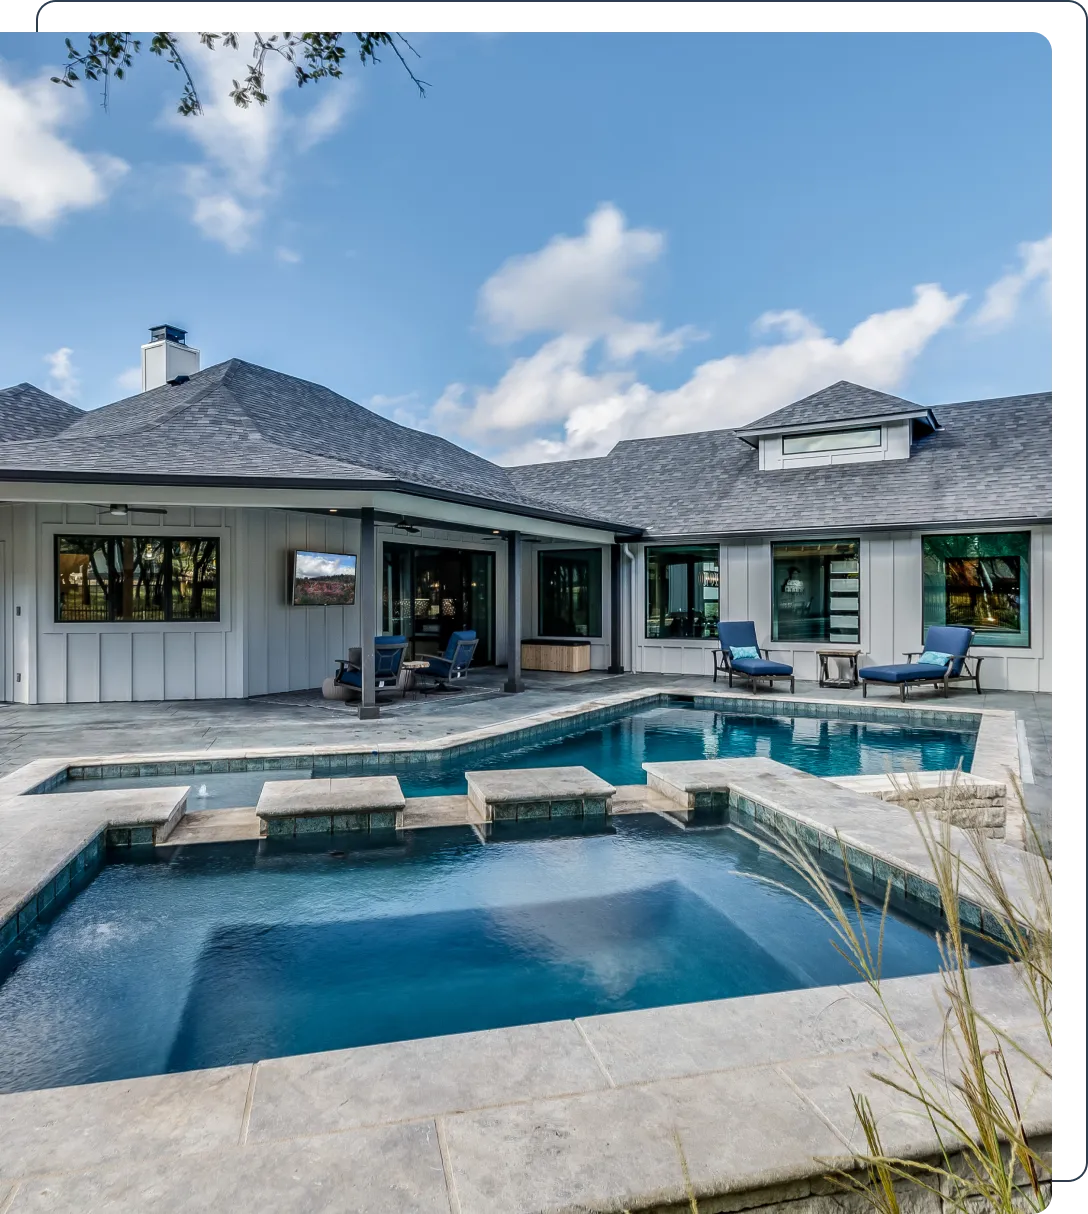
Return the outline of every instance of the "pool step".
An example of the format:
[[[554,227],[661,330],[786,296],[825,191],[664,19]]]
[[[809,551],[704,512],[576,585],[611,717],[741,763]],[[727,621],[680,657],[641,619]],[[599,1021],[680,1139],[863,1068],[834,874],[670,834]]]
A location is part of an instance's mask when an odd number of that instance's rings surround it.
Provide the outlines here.
[[[163,843],[167,846],[207,843],[214,843],[256,839],[260,838],[260,822],[253,808],[194,811],[186,814]]]

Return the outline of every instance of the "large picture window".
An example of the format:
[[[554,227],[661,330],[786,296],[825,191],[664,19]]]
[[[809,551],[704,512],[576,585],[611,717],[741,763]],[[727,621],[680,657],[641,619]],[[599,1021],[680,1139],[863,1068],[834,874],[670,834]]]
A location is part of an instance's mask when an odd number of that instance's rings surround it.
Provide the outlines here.
[[[600,637],[602,633],[602,562],[600,549],[567,551],[541,550],[538,555],[538,583],[539,595],[538,632],[541,637]]]
[[[821,642],[857,645],[860,639],[859,603],[860,587],[859,544],[857,540],[818,542],[777,543],[772,545],[773,567],[772,603],[772,638],[777,641]]]
[[[976,630],[975,645],[1027,648],[1030,644],[1029,613],[1030,583],[1030,532],[923,536],[922,541],[924,586],[923,631],[931,625],[966,625]]]
[[[671,547],[650,547],[645,550],[647,590],[646,638],[716,638],[719,618],[719,549],[716,544]]]
[[[177,538],[126,536],[81,536],[57,535],[55,541],[56,622],[112,622],[217,621],[220,617],[219,590],[219,538]]]

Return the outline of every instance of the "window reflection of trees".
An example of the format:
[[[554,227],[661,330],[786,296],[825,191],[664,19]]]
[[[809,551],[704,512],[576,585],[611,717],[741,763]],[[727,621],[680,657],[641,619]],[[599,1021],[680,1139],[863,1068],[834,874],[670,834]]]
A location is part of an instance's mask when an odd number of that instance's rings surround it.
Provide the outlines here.
[[[56,541],[55,569],[57,590],[56,613],[57,622],[154,622],[172,620],[215,620],[219,619],[218,582],[218,538],[169,539],[132,536],[57,536]]]

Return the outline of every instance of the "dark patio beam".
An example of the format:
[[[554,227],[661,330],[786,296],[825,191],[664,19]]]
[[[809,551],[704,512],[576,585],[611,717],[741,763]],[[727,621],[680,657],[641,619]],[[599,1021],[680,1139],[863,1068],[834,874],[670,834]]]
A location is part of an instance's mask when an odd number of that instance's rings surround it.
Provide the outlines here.
[[[375,673],[376,597],[376,543],[374,510],[365,508],[361,513],[357,586],[358,590],[361,661],[361,697],[359,703],[359,719],[374,719],[379,717],[379,709],[376,700]]]
[[[506,533],[508,559],[507,564],[507,678],[503,686],[505,692],[520,692],[525,689],[521,676],[521,589],[522,585],[521,570],[521,532],[511,531]]]
[[[610,627],[611,659],[608,674],[624,674],[622,658],[623,649],[622,640],[622,579],[621,545],[615,542],[611,546],[610,579]]]

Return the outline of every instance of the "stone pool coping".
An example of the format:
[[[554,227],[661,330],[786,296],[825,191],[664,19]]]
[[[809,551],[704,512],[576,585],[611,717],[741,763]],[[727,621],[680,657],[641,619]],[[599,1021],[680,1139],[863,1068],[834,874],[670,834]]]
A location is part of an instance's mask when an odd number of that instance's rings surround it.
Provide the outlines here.
[[[727,815],[730,824],[801,845],[825,867],[841,873],[842,855],[861,889],[881,899],[890,881],[898,905],[909,912],[912,902],[926,917],[940,911],[941,901],[926,843],[910,811],[870,794],[846,788],[764,757],[642,764],[650,787],[672,801],[682,815],[719,811]],[[961,863],[960,919],[964,926],[1000,939],[1003,931],[991,912],[998,910],[976,871],[980,866],[972,833],[956,826],[947,827],[948,847]],[[1015,906],[1031,907],[1034,884],[1027,867],[1038,861],[1026,851],[990,840],[986,851]]]
[[[865,1091],[874,1103],[888,1152],[911,1159],[932,1156],[937,1145],[927,1124],[869,1072],[888,1072],[886,1028],[864,983],[666,1007],[268,1060],[201,1071],[0,1095],[0,1209],[7,1213],[197,1214],[211,1209],[268,1212],[316,1210],[370,1214],[549,1214],[686,1210],[685,1168],[703,1214],[758,1207],[832,1191],[822,1177],[830,1166],[847,1166],[862,1144],[850,1092]],[[944,1011],[935,975],[885,981],[883,994],[918,1061],[939,1069]],[[1010,966],[975,970],[976,999],[993,1024],[1046,1062],[1037,1015]],[[1051,1122],[1049,1082],[1014,1050],[1008,1051],[1028,1133],[1045,1151]]]

